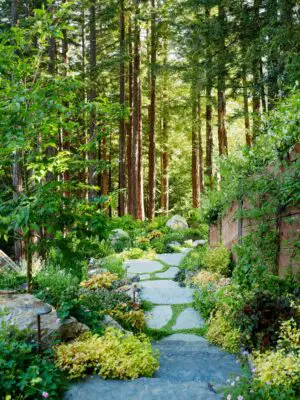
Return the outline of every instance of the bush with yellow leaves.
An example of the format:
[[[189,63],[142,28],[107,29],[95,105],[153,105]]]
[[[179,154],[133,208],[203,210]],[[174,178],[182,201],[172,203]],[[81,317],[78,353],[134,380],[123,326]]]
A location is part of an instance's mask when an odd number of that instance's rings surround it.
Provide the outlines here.
[[[262,383],[270,385],[293,389],[299,389],[300,375],[300,331],[295,320],[292,317],[292,319],[285,321],[281,324],[280,337],[276,350],[262,353],[258,352],[253,352],[253,359],[255,378]]]
[[[262,383],[275,386],[292,387],[300,382],[300,357],[293,353],[286,353],[281,349],[276,351],[268,351],[264,353],[255,352],[253,355],[253,363],[255,367],[255,378],[262,382]]]
[[[96,289],[100,288],[104,289],[108,289],[112,287],[113,282],[119,279],[118,275],[114,273],[109,272],[105,272],[100,274],[95,275],[91,278],[89,280],[83,281],[80,284],[82,287],[90,289]]]
[[[216,273],[227,276],[229,274],[230,254],[229,250],[223,245],[219,246],[215,248],[209,249],[203,254],[203,265],[209,270]]]
[[[209,326],[206,335],[209,341],[220,346],[231,353],[235,353],[239,352],[240,348],[240,334],[239,330],[233,327],[229,317],[220,310],[218,310],[214,313],[213,313],[208,322]]]
[[[56,366],[67,373],[70,379],[84,378],[88,374],[99,374],[102,378],[121,379],[134,379],[142,376],[151,377],[159,367],[158,354],[152,347],[149,339],[144,335],[137,336],[131,335],[127,335],[116,329],[112,328],[108,328],[102,337],[90,333],[82,335],[79,339],[72,343],[59,345],[56,349]]]

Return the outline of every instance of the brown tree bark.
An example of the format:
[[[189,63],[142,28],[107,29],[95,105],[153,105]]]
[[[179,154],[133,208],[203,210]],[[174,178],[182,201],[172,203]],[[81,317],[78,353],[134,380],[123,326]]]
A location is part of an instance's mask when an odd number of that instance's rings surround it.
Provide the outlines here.
[[[127,128],[127,174],[128,196],[127,205],[129,214],[134,215],[133,204],[134,193],[132,181],[132,153],[133,131],[133,58],[132,39],[132,35],[131,18],[129,15],[128,22],[128,53],[129,57],[128,68],[128,96],[129,118],[126,128]]]
[[[209,187],[213,186],[212,166],[213,144],[212,119],[212,89],[211,66],[211,60],[210,43],[207,43],[206,56],[207,61],[206,78],[205,88],[206,92],[206,165],[205,174],[207,178],[207,183]],[[208,20],[210,16],[210,9],[206,7],[205,14]]]
[[[260,57],[259,53],[257,49],[255,49],[255,54],[253,54],[252,67],[253,82],[252,89],[252,96],[253,102],[252,100],[253,114],[253,139],[254,141],[259,132],[260,122]],[[253,28],[256,33],[259,29],[260,25],[259,21],[260,15],[259,16],[261,0],[254,0],[253,11]]]
[[[155,127],[156,123],[156,67],[157,45],[156,20],[156,0],[151,0],[151,39],[150,62],[150,96],[149,119],[149,149],[148,153],[149,165],[149,173],[148,177],[149,183],[148,216],[149,220],[153,218],[155,214],[156,174],[155,168],[156,154],[156,131]]]
[[[225,61],[225,35],[224,31],[225,19],[226,18],[224,6],[220,2],[218,9],[218,15],[220,34],[219,43],[220,49],[218,57],[218,82],[217,86],[218,106],[218,133],[219,151],[219,155],[227,155],[228,151],[227,134],[225,124],[226,109],[225,90],[226,90],[225,83],[226,68]]]
[[[96,88],[95,83],[97,56],[97,50],[96,27],[96,13],[95,0],[90,3],[89,12],[89,33],[90,37],[89,62],[89,93],[88,95],[90,103],[94,101],[96,97]],[[96,152],[90,149],[88,156],[89,160],[88,177],[88,182],[90,186],[96,186],[97,179],[95,171]],[[92,108],[90,114],[89,128],[88,131],[89,137],[89,141],[93,142],[95,138],[96,126],[96,112],[94,108]],[[96,191],[90,188],[89,193],[89,197],[92,198],[96,195]]]
[[[18,150],[13,153],[12,177],[13,191],[13,197],[16,202],[23,191],[23,176],[21,160],[22,160],[22,152]],[[23,240],[15,240],[14,245],[14,252],[15,260],[20,261],[25,258],[25,246]],[[19,0],[11,0],[11,26],[13,27],[17,25],[19,20],[19,11],[18,13],[19,5]],[[16,236],[23,233],[16,230]],[[14,79],[13,76],[13,70],[12,73],[12,79]]]
[[[197,122],[198,118],[197,113],[197,99],[195,90],[192,86],[191,94],[192,106],[192,114],[191,112],[192,120],[192,204],[193,208],[199,208],[200,204],[200,186],[199,163],[199,138],[197,126]],[[191,84],[194,85],[194,83]]]
[[[243,92],[244,113],[245,138],[246,142],[246,143],[250,148],[251,144],[251,140],[250,123],[249,113],[248,94],[248,86],[246,74],[246,69],[244,65],[243,68],[243,74],[242,78]]]
[[[119,131],[119,199],[118,212],[119,216],[123,216],[126,212],[126,196],[125,192],[126,186],[126,128],[125,119],[123,116],[120,120]],[[123,110],[125,109],[125,11],[124,0],[120,0],[120,20],[119,24],[120,34],[120,61],[119,84],[119,99],[120,105]]]
[[[139,24],[140,10],[140,0],[135,0],[135,14],[134,37],[134,52],[133,75],[133,123],[132,158],[132,176],[133,196],[132,203],[133,214],[135,218],[142,220],[144,219],[144,210],[143,187],[142,149],[142,124],[141,113],[142,109],[141,104],[141,89],[140,66],[140,28]]]
[[[169,80],[167,67],[168,61],[168,43],[166,38],[163,43],[164,61],[163,61],[165,72],[164,71],[163,88],[163,93],[162,120],[162,132],[161,139],[162,143],[161,162],[161,210],[163,215],[167,215],[169,211],[169,148],[168,144],[169,138],[169,115],[168,92]]]
[[[200,193],[204,193],[204,178],[203,173],[204,175],[203,160],[203,155],[202,134],[202,128],[201,107],[201,96],[200,91],[198,91],[197,96],[197,125],[198,133],[199,153],[199,175]]]
[[[107,138],[105,135],[102,139],[101,148],[101,158],[104,163],[106,165],[103,171],[102,176],[102,193],[103,195],[107,195],[109,192],[109,166],[107,154]]]

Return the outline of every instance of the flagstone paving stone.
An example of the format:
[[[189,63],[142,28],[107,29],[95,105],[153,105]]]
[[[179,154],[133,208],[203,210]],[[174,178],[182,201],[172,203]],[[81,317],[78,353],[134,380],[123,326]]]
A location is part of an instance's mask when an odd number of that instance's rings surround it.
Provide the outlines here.
[[[130,274],[140,274],[151,273],[162,270],[163,269],[163,265],[158,261],[152,260],[148,260],[144,259],[146,260],[128,260],[124,262],[124,263],[127,268],[127,272]]]
[[[184,258],[186,256],[186,252],[181,252],[183,253],[174,253],[158,254],[157,257],[158,259],[167,264],[171,266],[179,266],[181,262]]]
[[[172,310],[171,306],[167,305],[158,305],[160,306],[155,306],[152,310],[146,313],[147,326],[150,328],[155,329],[159,329],[166,325],[168,323],[172,316]]]
[[[197,311],[190,307],[188,307],[178,316],[175,324],[172,328],[172,330],[189,329],[197,328],[202,327],[205,325],[204,320],[202,319]]]
[[[158,278],[171,279],[175,278],[176,274],[179,272],[179,268],[177,267],[170,267],[169,269],[164,272],[160,273],[156,273],[155,277],[156,276]]]
[[[183,288],[179,287],[178,283],[170,280],[153,280],[149,281],[145,281],[140,284],[142,289],[141,294],[141,298],[144,300],[150,301],[155,304],[169,305],[172,304],[187,304],[193,302],[193,289],[189,288]]]

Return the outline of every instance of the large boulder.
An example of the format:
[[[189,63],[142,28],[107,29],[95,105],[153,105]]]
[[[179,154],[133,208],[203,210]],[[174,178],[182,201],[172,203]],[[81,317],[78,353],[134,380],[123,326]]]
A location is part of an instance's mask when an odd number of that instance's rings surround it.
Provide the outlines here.
[[[0,294],[0,327],[3,320],[10,325],[14,325],[21,330],[28,329],[35,331],[37,331],[37,309],[44,305],[38,298],[30,294],[19,294],[2,291]],[[54,338],[58,338],[63,341],[69,341],[73,340],[83,333],[89,330],[87,326],[77,321],[75,318],[71,317],[62,322],[58,317],[56,311],[53,307],[47,305],[50,311],[49,313],[41,316],[42,342],[45,344],[50,343]]]
[[[166,225],[172,230],[174,231],[179,230],[186,229],[188,228],[188,224],[185,218],[179,215],[174,215],[168,220]]]

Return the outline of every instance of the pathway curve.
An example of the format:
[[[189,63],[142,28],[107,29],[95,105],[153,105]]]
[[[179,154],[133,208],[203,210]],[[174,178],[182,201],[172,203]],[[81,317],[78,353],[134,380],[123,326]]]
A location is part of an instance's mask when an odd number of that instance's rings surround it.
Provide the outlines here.
[[[155,343],[154,347],[160,351],[160,367],[153,378],[142,378],[132,381],[123,381],[103,380],[97,376],[93,376],[82,382],[72,385],[65,398],[69,400],[178,400],[206,400],[221,399],[220,395],[215,393],[214,389],[223,384],[233,375],[237,375],[241,373],[240,367],[234,356],[225,352],[219,348],[208,343],[206,339],[198,335],[203,328],[204,322],[200,316],[191,307],[193,291],[191,288],[180,288],[178,283],[172,280],[178,271],[178,267],[185,254],[179,253],[158,255],[158,261],[150,260],[130,260],[125,263],[129,274],[141,276],[141,298],[154,304],[151,311],[147,312],[147,328],[166,333],[170,335]]]

